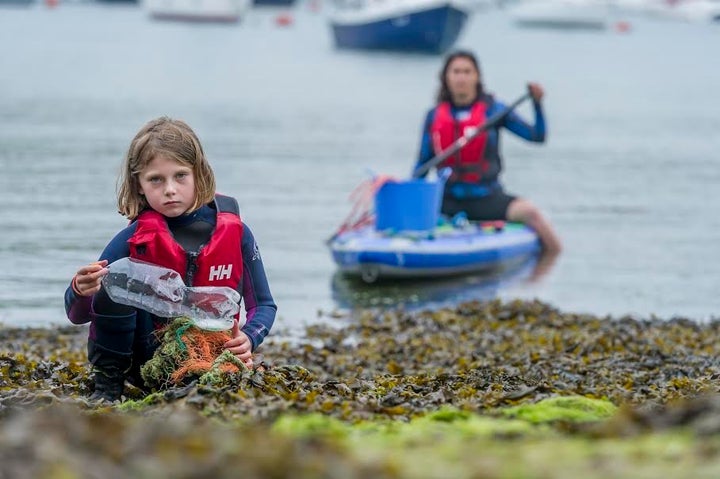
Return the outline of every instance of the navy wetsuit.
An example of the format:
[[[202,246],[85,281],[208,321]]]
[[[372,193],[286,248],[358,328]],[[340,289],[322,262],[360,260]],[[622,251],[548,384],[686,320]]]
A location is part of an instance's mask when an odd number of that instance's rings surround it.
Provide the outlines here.
[[[514,112],[510,112],[498,125],[487,130],[487,141],[484,156],[490,167],[478,183],[448,182],[445,187],[442,205],[442,214],[452,216],[464,210],[470,220],[506,220],[508,206],[515,197],[506,193],[499,181],[499,176],[502,169],[502,159],[500,153],[500,129],[505,128],[525,140],[541,143],[545,141],[546,133],[545,120],[541,104],[533,101],[535,116],[534,126],[530,125]],[[434,151],[431,130],[435,117],[436,106],[428,112],[424,123],[418,160],[413,171],[434,157],[438,152]],[[485,101],[489,102],[485,117],[491,117],[505,109],[505,104],[486,96]],[[454,118],[459,121],[470,116],[472,105],[460,107],[451,106],[451,112]]]

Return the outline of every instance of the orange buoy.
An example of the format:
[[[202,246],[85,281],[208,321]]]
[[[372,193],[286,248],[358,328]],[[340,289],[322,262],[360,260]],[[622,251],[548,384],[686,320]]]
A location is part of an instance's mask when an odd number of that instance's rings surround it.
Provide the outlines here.
[[[626,33],[630,31],[631,30],[631,26],[630,22],[624,21],[617,21],[615,25],[615,30],[620,33]]]
[[[281,13],[275,17],[275,21],[276,25],[281,26],[288,26],[292,24],[293,22],[293,18],[291,14],[287,13]]]
[[[45,5],[50,8],[53,8],[57,6],[59,2],[59,0],[45,0]]]

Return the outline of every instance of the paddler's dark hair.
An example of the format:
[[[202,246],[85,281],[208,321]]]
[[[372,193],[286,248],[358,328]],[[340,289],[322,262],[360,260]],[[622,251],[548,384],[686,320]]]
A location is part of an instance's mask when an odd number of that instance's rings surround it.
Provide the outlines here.
[[[480,76],[480,70],[479,63],[475,56],[472,52],[465,50],[456,50],[448,55],[445,60],[443,67],[440,72],[439,78],[440,80],[440,88],[438,92],[437,99],[437,103],[448,102],[452,102],[452,97],[447,84],[447,73],[452,62],[458,58],[463,58],[469,60],[474,66],[479,76]],[[477,94],[476,98],[482,98],[484,91],[481,79],[479,79],[477,85]]]

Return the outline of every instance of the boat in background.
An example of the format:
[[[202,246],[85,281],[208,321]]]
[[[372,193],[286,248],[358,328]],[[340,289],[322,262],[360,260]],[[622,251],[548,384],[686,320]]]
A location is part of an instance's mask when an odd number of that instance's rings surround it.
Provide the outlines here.
[[[335,44],[338,48],[399,51],[430,53],[442,53],[448,50],[457,40],[468,18],[469,7],[467,3],[461,3],[456,0],[336,0],[333,10],[330,14],[330,22],[334,37]]]
[[[107,4],[111,5],[116,4],[135,4],[139,3],[139,0],[56,0],[66,3],[70,1],[74,3],[82,3],[95,2],[103,4]]]
[[[272,7],[289,7],[293,6],[296,2],[296,0],[253,0],[253,6],[258,6],[263,7],[267,6]]]
[[[669,17],[689,22],[705,23],[706,22],[720,22],[720,0],[676,0],[664,2],[664,7],[661,11],[661,16]]]
[[[699,23],[720,21],[720,0],[613,0],[613,5],[619,10],[635,14],[642,14],[653,17],[670,20],[676,20]]]
[[[522,27],[543,28],[573,30],[603,30],[607,28],[609,23],[610,3],[605,0],[524,0],[508,8],[508,12],[515,24]]]
[[[250,6],[250,0],[143,0],[143,6],[152,18],[158,20],[181,21],[207,23],[234,23],[239,22]]]
[[[373,225],[344,232],[333,238],[328,244],[334,261],[342,273],[360,278],[367,283],[393,278],[433,278],[474,273],[490,273],[514,264],[522,263],[539,254],[541,248],[537,234],[531,229],[522,224],[494,222],[489,224],[470,223],[460,226],[449,224],[422,233],[378,231]]]
[[[35,4],[37,0],[0,0],[0,7],[22,7],[31,6]]]

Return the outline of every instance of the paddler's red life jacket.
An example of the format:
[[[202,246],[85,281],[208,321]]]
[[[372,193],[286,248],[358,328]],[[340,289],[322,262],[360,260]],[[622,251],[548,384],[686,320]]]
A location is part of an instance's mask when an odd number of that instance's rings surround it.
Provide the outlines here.
[[[243,228],[238,209],[236,199],[218,194],[215,199],[217,211],[216,225],[210,239],[198,253],[186,252],[174,239],[163,215],[153,210],[145,210],[138,216],[136,231],[128,241],[131,257],[171,269],[181,274],[187,286],[226,286],[238,290],[243,276],[243,265],[241,248],[242,232]]]
[[[433,122],[430,130],[432,138],[435,155],[446,149],[465,133],[465,129],[469,127],[479,127],[487,120],[486,112],[488,108],[488,103],[484,101],[476,101],[470,111],[470,115],[466,120],[458,121],[453,117],[450,102],[440,103],[436,108]],[[480,181],[483,175],[489,169],[489,162],[484,158],[487,141],[487,132],[483,132],[471,140],[454,155],[444,160],[437,168],[450,167],[452,172],[449,182],[459,182],[476,183]]]

